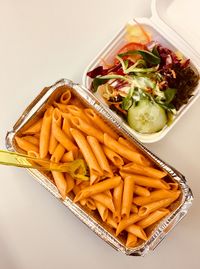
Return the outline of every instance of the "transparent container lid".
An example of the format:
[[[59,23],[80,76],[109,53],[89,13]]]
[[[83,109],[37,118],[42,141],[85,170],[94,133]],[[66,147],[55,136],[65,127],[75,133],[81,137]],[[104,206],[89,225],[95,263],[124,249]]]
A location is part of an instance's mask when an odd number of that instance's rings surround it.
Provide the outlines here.
[[[171,28],[183,38],[187,44],[191,46],[196,53],[200,53],[200,31],[199,31],[197,18],[199,18],[199,10],[198,8],[199,4],[199,0],[163,0],[165,1],[157,0],[152,0],[151,3],[152,19],[155,23],[160,25],[162,28],[167,26]]]

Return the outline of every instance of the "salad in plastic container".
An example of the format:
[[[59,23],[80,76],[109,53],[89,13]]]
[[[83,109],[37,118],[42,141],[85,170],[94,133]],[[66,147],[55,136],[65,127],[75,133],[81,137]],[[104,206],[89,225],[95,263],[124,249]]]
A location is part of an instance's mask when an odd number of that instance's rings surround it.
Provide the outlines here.
[[[90,89],[100,97],[108,107],[123,119],[134,132],[146,136],[158,133],[170,126],[176,118],[176,116],[185,104],[187,104],[194,93],[196,86],[198,85],[199,77],[198,73],[192,66],[189,59],[184,57],[179,50],[171,49],[159,40],[154,38],[150,30],[142,24],[136,22],[126,26],[122,44],[112,56],[106,59],[102,58],[98,65],[87,71],[87,76],[90,80]]]

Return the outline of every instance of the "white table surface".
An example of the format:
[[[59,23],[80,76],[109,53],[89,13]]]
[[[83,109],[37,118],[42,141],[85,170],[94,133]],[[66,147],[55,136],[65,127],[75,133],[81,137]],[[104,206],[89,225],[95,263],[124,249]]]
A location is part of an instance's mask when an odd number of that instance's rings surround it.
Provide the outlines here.
[[[35,182],[25,170],[0,166],[0,269],[34,269],[95,268],[146,268],[150,269],[187,268],[195,269],[199,267],[200,231],[199,233],[200,221],[199,207],[200,201],[200,159],[199,155],[200,147],[200,98],[169,134],[161,141],[148,146],[152,151],[178,169],[186,176],[195,196],[193,206],[187,215],[159,246],[156,250],[145,257],[128,257],[114,250],[95,235],[70,212],[39,184]],[[20,0],[0,0],[0,115],[0,147],[5,149],[4,140],[5,136],[24,109],[44,86],[48,85],[63,77],[81,82],[82,72],[87,64],[130,18],[137,17],[150,16],[150,0],[125,0],[121,1],[111,0],[56,0],[36,0],[32,1]],[[188,1],[176,1],[187,4],[183,9],[194,22],[189,24],[184,19],[183,13],[179,14],[176,10],[172,11],[173,22],[181,20],[183,30],[194,31],[192,27],[195,23],[199,26],[200,21],[199,12],[190,13],[190,8],[197,10],[199,1],[192,0]]]

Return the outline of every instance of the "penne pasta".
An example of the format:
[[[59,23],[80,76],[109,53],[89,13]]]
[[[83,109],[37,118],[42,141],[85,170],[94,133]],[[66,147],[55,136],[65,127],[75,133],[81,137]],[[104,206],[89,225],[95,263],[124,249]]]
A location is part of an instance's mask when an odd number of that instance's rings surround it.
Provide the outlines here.
[[[63,173],[55,171],[52,171],[52,176],[53,174],[54,181],[63,199],[65,199],[67,194],[67,182],[65,178]]]
[[[164,217],[170,213],[171,212],[167,209],[165,208],[161,208],[157,210],[148,215],[147,217],[138,222],[137,221],[137,225],[138,225],[144,229],[153,224]]]
[[[133,234],[139,238],[145,241],[147,240],[147,236],[142,227],[141,227],[137,225],[134,224],[130,225],[130,226],[126,228],[126,231]]]
[[[93,109],[89,108],[85,109],[84,110],[84,111],[87,116],[91,121],[93,123],[104,133],[107,133],[108,134],[115,139],[118,139],[118,136],[115,131],[110,128],[112,127],[110,127],[95,113]]]
[[[138,212],[139,217],[140,216],[144,216],[142,217],[146,216],[152,212],[158,209],[163,207],[163,208],[167,207],[175,201],[179,197],[180,193],[180,191],[177,191],[175,196],[172,198],[168,198],[164,199],[151,203],[145,205],[141,207],[140,208]]]
[[[121,172],[122,171],[129,173],[137,174],[151,177],[156,178],[162,178],[166,176],[167,174],[166,172],[162,171],[159,170],[154,168],[141,165],[140,165],[136,163],[129,163],[127,164],[121,168]]]
[[[42,119],[40,119],[37,121],[26,130],[22,133],[24,134],[35,134],[40,132],[42,124]]]
[[[54,125],[56,125],[60,127],[61,127],[62,117],[61,119],[61,114],[58,108],[55,108],[52,113],[52,117],[51,130],[49,144],[49,153],[52,154],[53,154],[58,144],[58,142],[55,137],[53,133],[54,127],[55,129]]]
[[[97,138],[102,144],[104,140],[103,139],[103,133],[99,130],[98,130],[90,124],[80,118],[74,116],[74,117],[71,118],[71,121],[73,125],[74,126],[87,135],[92,136],[96,138]]]
[[[64,146],[59,143],[55,149],[50,159],[52,161],[58,163],[62,158],[65,152],[65,150]]]
[[[116,232],[116,236],[120,235],[118,234],[120,233],[124,230],[129,226],[141,220],[144,217],[142,217],[137,214],[131,214],[129,218],[122,219],[118,225],[117,228]]]
[[[68,193],[73,190],[75,183],[74,179],[68,174],[66,172],[65,177],[67,184],[67,193]]]
[[[137,236],[131,233],[128,233],[128,234],[126,242],[126,247],[127,247],[131,248],[136,246],[137,244]]]
[[[110,210],[112,212],[116,211],[115,210],[113,202],[111,197],[108,197],[107,195],[100,193],[98,194],[96,194],[91,196],[94,200],[99,202],[104,206]]]
[[[67,105],[66,107],[66,111],[71,114],[71,115],[83,120],[85,122],[89,124],[91,124],[91,122],[88,117],[87,117],[82,109],[74,105]]]
[[[66,117],[64,117],[63,122],[62,128],[63,132],[67,135],[70,140],[74,142],[74,139],[70,131],[70,129],[72,126],[71,122],[70,124],[70,119]]]
[[[178,190],[179,186],[178,187],[178,183],[174,182],[169,182],[168,184],[170,188],[170,190],[174,191]]]
[[[161,189],[169,189],[169,185],[165,181],[161,179],[157,179],[143,176],[130,174],[120,171],[120,176],[121,174],[122,178],[126,178],[128,176],[132,176],[135,182],[135,184],[147,187],[149,187]]]
[[[117,224],[112,217],[111,214],[108,214],[108,216],[106,220],[106,223],[111,227],[115,229],[117,228]]]
[[[151,192],[150,196],[146,197],[137,197],[133,198],[133,202],[137,205],[141,206],[154,202],[167,198],[172,198],[177,194],[173,191],[167,190],[157,190],[152,192]]]
[[[28,152],[29,151],[39,152],[39,150],[37,146],[20,137],[17,137],[16,135],[15,139],[18,146],[23,150]]]
[[[64,104],[59,103],[55,101],[54,100],[53,105],[61,111],[63,112],[61,113],[68,113],[67,106]]]
[[[36,134],[33,134],[31,135],[39,140],[40,136],[40,133],[34,133]]]
[[[91,198],[87,198],[86,201],[85,205],[91,210],[96,210],[97,208],[96,204],[95,203]]]
[[[62,104],[66,104],[64,105],[68,104],[71,98],[71,92],[69,89],[67,90],[62,94],[60,98],[60,103]]]
[[[117,176],[109,179],[107,179],[98,183],[85,188],[86,189],[81,190],[76,196],[74,200],[74,202],[78,202],[80,200],[94,195],[105,191],[110,189],[114,188],[119,185],[121,181],[121,177]]]
[[[138,209],[136,205],[134,204],[132,204],[131,207],[131,213],[138,213]]]
[[[98,210],[99,214],[100,215],[102,220],[105,222],[108,217],[108,208],[106,207],[102,204],[96,200],[95,202],[97,210]]]
[[[114,188],[113,193],[113,201],[115,209],[115,212],[113,214],[113,219],[118,223],[120,222],[121,218],[121,207],[122,203],[123,189],[123,182],[122,180],[118,186]]]
[[[145,197],[150,195],[150,192],[147,188],[140,186],[135,185],[134,193],[140,196],[144,196]]]
[[[103,146],[103,149],[106,156],[115,166],[120,167],[124,164],[124,162],[122,158],[115,152],[113,151],[109,148],[105,146]]]
[[[123,190],[122,205],[121,214],[123,218],[128,218],[130,214],[132,204],[134,189],[134,184],[135,186],[134,180],[131,176],[124,178],[124,186]]]
[[[118,140],[119,143],[125,146],[129,149],[135,152],[139,152],[138,151],[137,147],[133,145],[134,144],[125,139],[121,137],[119,137]]]
[[[75,129],[71,128],[70,130],[75,140],[83,155],[85,160],[87,163],[89,167],[90,171],[90,181],[92,185],[98,178],[98,177],[103,175],[102,169],[100,167],[94,155],[90,146],[85,138],[81,132]]]
[[[155,167],[151,160],[145,157],[136,145],[125,138],[118,135],[99,115],[95,110],[86,107],[73,93],[69,87],[61,85],[60,90],[55,100],[51,99],[52,106],[47,105],[42,118],[29,127],[22,135],[24,137],[15,137],[17,145],[30,156],[63,164],[76,160],[82,159],[86,166],[84,170],[86,178],[76,178],[65,172],[61,173],[56,171],[48,172],[47,175],[52,175],[49,179],[55,184],[62,199],[74,197],[73,202],[78,203],[81,209],[84,210],[94,218],[99,215],[97,222],[101,221],[111,227],[117,236],[120,234],[119,241],[122,236],[127,248],[132,248],[147,240],[147,234],[150,235],[152,230],[159,221],[175,209],[178,204],[177,200],[180,195],[179,184],[172,181],[165,171],[160,168]],[[43,160],[34,161],[38,166],[38,170],[42,170],[44,164]]]
[[[107,177],[112,177],[113,175],[112,171],[107,160],[103,150],[98,141],[95,137],[89,136],[87,136],[87,140],[98,162],[98,163],[102,170],[104,175]]]
[[[73,190],[72,190],[75,196],[76,195],[80,192],[80,189],[81,191],[80,185],[75,184]]]
[[[149,161],[141,154],[137,152],[133,152],[133,151],[126,148],[127,147],[121,144],[117,141],[112,138],[112,137],[105,133],[104,134],[103,143],[109,148],[115,152],[116,152],[121,156],[130,161],[140,164],[145,165],[149,165]]]
[[[34,136],[23,136],[23,139],[38,147],[39,147],[39,139]]]
[[[69,162],[74,161],[74,156],[72,151],[70,151],[66,153],[62,156],[61,161],[61,162],[66,163],[64,162]]]
[[[110,190],[106,190],[104,193],[106,196],[107,194],[107,196],[112,198],[112,195]]]
[[[79,99],[75,97],[75,98],[72,97],[69,102],[69,105],[73,105],[80,108],[80,109],[84,109],[85,107],[84,106]]]
[[[59,126],[55,125],[53,130],[53,134],[59,143],[66,149],[68,150],[66,151],[72,151],[76,156],[78,153],[78,149],[76,145],[75,147],[75,145],[66,135],[61,129]]]
[[[53,107],[49,107],[44,114],[43,121],[42,119],[42,124],[40,134],[40,139],[39,150],[40,158],[45,158],[47,156],[49,149],[49,144],[51,129],[52,117]]]

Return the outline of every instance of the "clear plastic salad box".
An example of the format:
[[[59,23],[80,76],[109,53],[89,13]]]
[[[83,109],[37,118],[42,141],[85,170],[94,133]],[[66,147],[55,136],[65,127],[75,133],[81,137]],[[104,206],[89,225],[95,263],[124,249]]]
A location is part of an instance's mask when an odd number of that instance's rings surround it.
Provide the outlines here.
[[[152,34],[152,39],[157,41],[173,51],[178,51],[182,53],[186,58],[190,59],[191,66],[193,70],[199,73],[200,69],[200,55],[182,38],[171,28],[167,24],[166,22],[161,19],[169,2],[170,1],[164,1],[152,0],[151,8],[152,12],[151,18],[137,18],[128,22],[132,25],[138,23],[146,29]],[[105,109],[109,111],[110,114],[118,120],[123,127],[131,132],[134,137],[145,143],[150,143],[158,141],[164,137],[174,126],[178,121],[197,99],[200,95],[199,82],[192,96],[189,100],[187,104],[182,106],[175,116],[173,121],[168,127],[167,125],[160,131],[155,133],[149,134],[142,134],[137,132],[130,128],[126,122],[119,116],[111,110],[101,96],[97,92],[95,94],[102,104]],[[87,76],[87,72],[92,70],[96,67],[102,64],[101,58],[108,62],[114,57],[121,47],[127,43],[124,38],[125,34],[125,25],[119,32],[103,49],[92,61],[85,70],[82,81],[84,86],[89,89],[91,84],[92,79]]]

